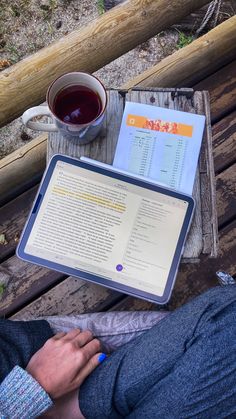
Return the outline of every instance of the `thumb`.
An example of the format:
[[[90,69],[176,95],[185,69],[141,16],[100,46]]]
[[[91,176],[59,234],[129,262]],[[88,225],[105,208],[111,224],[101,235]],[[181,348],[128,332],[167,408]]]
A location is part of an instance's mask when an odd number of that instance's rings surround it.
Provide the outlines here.
[[[107,355],[104,353],[97,353],[97,354],[90,358],[90,359],[82,369],[80,370],[78,378],[79,382],[79,387],[87,377],[91,374],[93,370],[107,358]]]

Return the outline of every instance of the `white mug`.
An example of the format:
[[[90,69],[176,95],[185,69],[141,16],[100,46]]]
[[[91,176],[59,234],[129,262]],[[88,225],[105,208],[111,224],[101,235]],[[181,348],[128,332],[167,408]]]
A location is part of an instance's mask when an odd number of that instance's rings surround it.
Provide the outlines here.
[[[25,111],[22,117],[23,123],[29,128],[35,130],[51,132],[60,132],[65,138],[74,139],[80,144],[86,144],[93,140],[99,132],[101,128],[107,104],[107,94],[105,89],[101,82],[94,76],[83,72],[72,72],[63,75],[56,79],[49,87],[46,96],[47,105],[33,107]],[[98,98],[98,110],[97,114],[91,115],[91,119],[82,122],[75,118],[73,121],[67,116],[63,118],[58,114],[55,103],[59,95],[70,90],[73,95],[77,94],[76,90],[83,88],[93,92]],[[34,122],[30,120],[37,116],[48,116],[52,118],[53,123]],[[92,109],[90,107],[94,104],[94,100],[91,104],[88,101],[88,109]],[[79,111],[77,108],[76,111],[70,114],[79,115]],[[63,105],[63,96],[61,102]],[[87,118],[88,119],[90,115],[88,113]],[[67,99],[69,96],[68,92]]]

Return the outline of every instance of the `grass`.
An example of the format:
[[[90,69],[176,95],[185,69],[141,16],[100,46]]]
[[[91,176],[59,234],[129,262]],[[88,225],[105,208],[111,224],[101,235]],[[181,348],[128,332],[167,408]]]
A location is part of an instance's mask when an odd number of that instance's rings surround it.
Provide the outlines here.
[[[105,9],[104,0],[97,0],[97,4],[98,10],[99,15],[103,15],[101,14],[105,13]]]
[[[177,48],[180,49],[188,45],[193,41],[194,37],[191,35],[186,35],[182,32],[178,31],[179,35],[179,38],[177,44]]]
[[[5,47],[5,51],[9,52],[10,56],[9,57],[10,61],[14,64],[14,63],[18,62],[21,56],[20,52],[18,50],[14,45],[10,44],[9,44]]]
[[[49,4],[42,4],[39,6],[43,15],[43,19],[46,20],[50,20],[52,16],[52,14],[58,6],[57,0],[49,0]]]

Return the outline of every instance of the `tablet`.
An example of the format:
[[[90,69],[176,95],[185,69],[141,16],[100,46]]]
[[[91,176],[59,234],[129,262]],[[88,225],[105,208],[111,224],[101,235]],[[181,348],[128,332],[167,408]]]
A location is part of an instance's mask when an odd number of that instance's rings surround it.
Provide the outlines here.
[[[55,155],[51,160],[45,173],[17,249],[18,258],[105,286],[124,293],[161,304],[166,303],[170,297],[183,249],[186,236],[189,229],[194,208],[194,201],[192,197],[125,174],[100,167],[67,156]]]

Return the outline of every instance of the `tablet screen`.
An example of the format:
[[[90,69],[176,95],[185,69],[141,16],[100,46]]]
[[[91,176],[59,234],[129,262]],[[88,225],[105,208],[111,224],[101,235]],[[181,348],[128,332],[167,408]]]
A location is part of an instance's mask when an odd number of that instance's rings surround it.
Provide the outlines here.
[[[117,283],[159,296],[163,295],[186,214],[189,203],[185,200],[170,196],[93,171],[60,160],[57,161],[24,248],[26,254],[58,264],[106,278]]]

